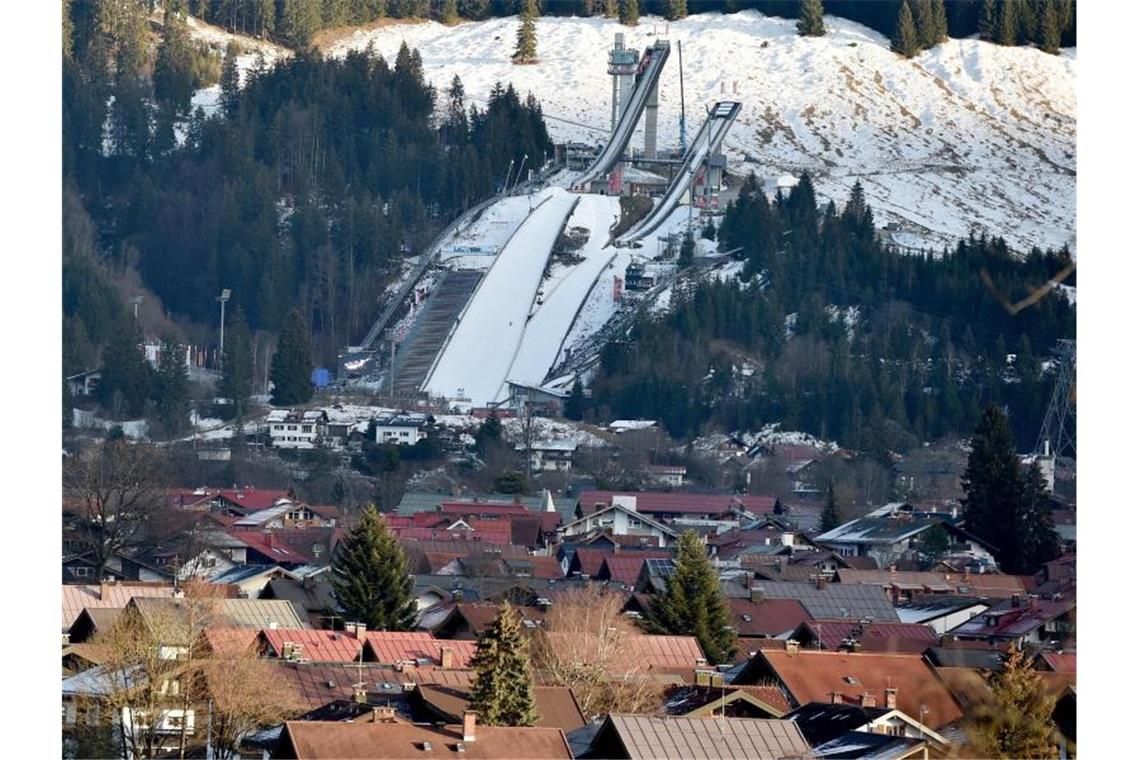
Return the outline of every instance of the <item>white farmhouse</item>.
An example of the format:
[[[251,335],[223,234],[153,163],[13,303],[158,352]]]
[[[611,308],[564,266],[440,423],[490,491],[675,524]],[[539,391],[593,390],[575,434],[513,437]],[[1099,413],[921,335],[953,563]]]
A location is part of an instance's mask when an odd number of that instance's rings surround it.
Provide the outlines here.
[[[678,538],[678,533],[666,525],[636,510],[636,497],[615,495],[611,504],[576,520],[559,528],[558,533],[561,539],[568,540],[576,536],[583,536],[599,531],[608,531],[617,536],[633,536],[650,537],[655,539],[658,547],[670,546]]]
[[[376,418],[375,424],[376,443],[382,444],[413,445],[427,437],[426,431],[428,420],[426,416],[418,414],[403,413]]]
[[[328,418],[323,410],[273,410],[267,418],[270,445],[275,448],[290,449],[314,449],[327,433]]]

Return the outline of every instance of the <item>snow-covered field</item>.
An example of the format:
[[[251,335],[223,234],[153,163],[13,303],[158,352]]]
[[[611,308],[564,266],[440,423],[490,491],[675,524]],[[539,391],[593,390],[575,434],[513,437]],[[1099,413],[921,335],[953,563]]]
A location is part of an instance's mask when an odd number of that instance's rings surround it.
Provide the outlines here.
[[[534,196],[535,209],[518,228],[497,257],[468,304],[457,327],[445,346],[424,386],[433,395],[449,397],[467,396],[478,406],[501,399],[506,393],[505,382],[518,351],[550,251],[577,196],[558,188],[549,188]]]
[[[458,73],[473,101],[483,98],[497,80],[539,97],[554,140],[603,141],[609,126],[610,80],[606,72],[606,53],[617,31],[626,34],[626,45],[643,48],[662,36],[675,43],[661,81],[659,143],[663,148],[678,145],[680,105],[676,42],[682,44],[689,132],[696,131],[703,108],[720,99],[741,100],[744,108],[724,144],[733,169],[770,177],[807,170],[814,176],[820,196],[842,203],[855,179],[861,179],[880,224],[893,220],[919,245],[941,245],[977,229],[1004,235],[1015,249],[1075,242],[1076,59],[1072,49],[1053,57],[1030,48],[1006,48],[974,40],[951,40],[906,62],[891,52],[885,37],[850,21],[827,16],[827,37],[800,38],[793,22],[749,11],[731,15],[699,14],[671,24],[648,16],[633,30],[607,19],[543,18],[538,20],[539,65],[511,65],[517,20],[510,18],[445,27],[433,22],[395,25],[357,31],[329,46],[333,56],[371,44],[390,61],[403,41],[420,50],[426,76],[442,91]]]
[[[236,43],[241,51],[236,60],[239,73],[239,84],[244,85],[248,71],[257,64],[259,53],[267,67],[271,67],[277,62],[289,57],[293,54],[287,49],[272,43],[244,36],[232,34],[220,28],[201,21],[193,17],[188,17],[188,25],[191,37],[197,42],[206,43],[223,55],[230,42]],[[201,107],[207,117],[213,115],[219,107],[221,94],[220,83],[209,87],[197,90],[192,97],[192,109]]]

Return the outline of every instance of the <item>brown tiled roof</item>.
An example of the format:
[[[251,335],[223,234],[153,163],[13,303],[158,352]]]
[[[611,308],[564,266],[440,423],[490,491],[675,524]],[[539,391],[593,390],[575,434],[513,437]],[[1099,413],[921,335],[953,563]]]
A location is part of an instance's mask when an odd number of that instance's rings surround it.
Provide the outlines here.
[[[628,757],[635,760],[665,758],[722,758],[726,760],[779,760],[810,757],[810,749],[796,724],[789,721],[740,718],[716,719],[677,717],[658,717],[637,715],[611,714],[606,722],[615,729]]]
[[[216,655],[231,656],[236,656],[248,651],[255,645],[259,633],[254,629],[242,628],[216,627],[205,630],[205,638],[210,651]]]
[[[466,620],[471,632],[477,636],[482,634],[498,616],[500,605],[491,603],[477,602],[475,603],[457,603],[455,607],[457,612]],[[514,605],[514,609],[519,615],[519,619],[542,620],[546,614],[543,610],[532,607],[521,607]]]
[[[843,642],[849,638],[858,639],[863,651],[882,652],[900,652],[920,654],[930,647],[938,644],[939,638],[931,627],[923,624],[912,623],[874,622],[864,626],[853,620],[816,620],[807,623],[804,628],[825,650],[834,651],[840,648]]]
[[[355,663],[294,663],[276,660],[269,660],[275,667],[284,691],[290,694],[292,702],[298,705],[301,712],[316,709],[337,700],[352,700],[354,693],[354,684],[358,683],[362,674],[366,691],[375,693],[381,691],[377,684],[395,687],[415,681],[410,674],[397,673],[393,668],[366,663],[362,665]]]
[[[282,657],[286,643],[302,646],[298,657],[304,660],[314,662],[354,662],[358,660],[364,642],[348,633],[328,630],[302,629],[278,629],[263,629],[259,635],[275,657]]]
[[[830,702],[833,693],[840,693],[847,702],[858,702],[862,694],[869,693],[881,704],[887,688],[898,688],[898,708],[909,715],[920,716],[920,708],[926,708],[924,723],[936,729],[960,718],[962,712],[947,689],[921,655],[910,654],[860,653],[839,653],[802,650],[798,652],[778,651],[760,651],[756,657],[770,667],[797,705],[813,702]]]
[[[464,743],[464,758],[523,758],[534,760],[572,759],[573,755],[561,730],[552,728],[528,727],[523,728],[476,726],[475,741],[463,742],[462,727],[452,726],[440,729],[397,723],[367,722],[346,723],[289,721],[285,725],[281,740],[283,746],[292,750],[290,756],[300,760],[337,758],[341,760],[403,758],[424,758],[445,757],[453,760],[457,755],[456,743]]]
[[[466,668],[475,652],[476,642],[471,641],[435,639],[431,634],[423,632],[403,632],[369,631],[364,634],[366,642],[365,660],[390,664],[413,662],[428,660],[427,664],[439,667],[442,663],[442,652],[444,648],[450,649],[453,655],[451,667],[459,669]]]
[[[704,659],[704,654],[694,636],[636,635],[625,638],[634,662],[643,663],[654,669],[667,669],[692,670],[695,666],[698,659]]]
[[[66,584],[62,586],[62,627],[65,631],[71,626],[84,608],[123,608],[134,596],[173,597],[173,589],[170,583],[141,583],[85,584],[78,585]]]
[[[708,717],[710,709],[714,712],[718,709],[720,701],[740,692],[762,703],[776,714],[772,717],[781,717],[792,711],[787,699],[779,687],[770,685],[760,686],[702,686],[686,685],[671,689],[665,709],[671,714],[681,716]],[[702,710],[711,706],[708,710]]]
[[[1077,657],[1076,652],[1059,652],[1043,651],[1040,655],[1040,659],[1045,666],[1051,671],[1059,673],[1077,673]]]
[[[1026,587],[1024,579],[1019,576],[996,573],[986,573],[982,574],[923,572],[916,571],[864,570],[840,568],[837,573],[840,582],[846,584],[851,583],[879,585],[885,588],[899,584],[942,590],[948,589],[952,592],[985,597],[1007,597],[1013,594],[1024,594]]]
[[[809,613],[799,601],[792,599],[769,599],[754,602],[749,599],[737,598],[727,598],[726,602],[733,616],[733,622],[740,636],[776,636],[794,630],[800,623],[812,619]]]
[[[581,710],[570,689],[562,686],[536,686],[534,690],[535,703],[538,716],[536,726],[550,728],[558,728],[568,732],[584,726],[586,722]],[[442,719],[457,723],[462,721],[463,712],[469,708],[470,688],[435,685],[420,685],[417,690],[424,703],[430,706]]]

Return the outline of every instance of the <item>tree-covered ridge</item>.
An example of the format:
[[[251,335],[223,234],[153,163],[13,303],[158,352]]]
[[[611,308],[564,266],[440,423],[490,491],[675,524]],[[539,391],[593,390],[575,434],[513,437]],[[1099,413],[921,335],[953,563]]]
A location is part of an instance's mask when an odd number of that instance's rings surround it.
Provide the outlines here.
[[[454,18],[476,20],[519,14],[523,0],[464,0],[437,2],[426,0],[188,0],[191,14],[236,32],[273,39],[301,50],[308,46],[317,32],[327,28],[370,23],[381,17],[434,19],[450,24]],[[963,38],[982,31],[984,38],[1003,44],[1041,43],[1056,34],[1063,46],[1075,45],[1076,0],[944,0],[907,0],[916,12],[922,5],[945,6],[945,22],[950,37]],[[701,0],[688,7],[684,0],[621,0],[625,24],[632,9],[671,20],[684,18],[688,13],[758,11],[766,15],[799,20],[804,0]],[[823,12],[863,24],[887,36],[893,36],[903,0],[822,0]],[[612,16],[613,0],[545,0],[538,5],[543,16]],[[1000,29],[1003,25],[1011,31],[987,36],[984,30],[991,26]]]
[[[1050,279],[1069,261],[1068,251],[1032,251],[1022,259],[1011,253],[1001,238],[973,237],[938,255],[902,255],[889,249],[877,236],[872,214],[857,183],[842,213],[832,204],[818,209],[810,178],[805,175],[789,194],[769,201],[754,178],[747,179],[738,200],[728,206],[720,232],[720,247],[743,261],[741,281],[703,282],[676,294],[668,314],[640,318],[628,340],[606,345],[592,390],[595,415],[659,418],[675,436],[691,436],[711,422],[727,429],[754,429],[772,421],[859,448],[882,451],[948,435],[968,435],[987,402],[1007,406],[1018,447],[1025,451],[1034,445],[1053,378],[1042,367],[1059,339],[1075,337],[1075,308],[1056,290],[1017,314],[1009,314],[998,295],[1017,300]],[[993,280],[993,291],[983,281],[983,271]],[[747,362],[754,372],[741,372]]]
[[[64,179],[76,188],[75,201],[65,205],[65,226],[83,238],[72,245],[88,257],[67,255],[78,265],[65,281],[65,345],[103,344],[109,334],[92,293],[102,285],[87,272],[105,250],[109,266],[135,266],[169,312],[201,324],[216,321],[216,296],[222,287],[233,290],[233,305],[242,307],[253,330],[278,331],[288,310],[296,305],[317,337],[318,359],[326,360],[334,347],[357,341],[374,315],[376,300],[405,253],[418,252],[440,226],[505,183],[507,167],[527,156],[530,169],[539,166],[552,149],[537,101],[501,87],[494,88],[484,109],[468,105],[457,82],[436,114],[437,93],[424,80],[419,54],[403,46],[393,64],[368,51],[350,53],[342,60],[326,60],[315,54],[298,56],[271,69],[247,71],[244,87],[237,90],[230,51],[222,68],[222,114],[208,119],[199,111],[185,122],[157,89],[147,54],[132,55],[92,17],[64,70]],[[182,146],[173,138],[177,130],[186,132]]]

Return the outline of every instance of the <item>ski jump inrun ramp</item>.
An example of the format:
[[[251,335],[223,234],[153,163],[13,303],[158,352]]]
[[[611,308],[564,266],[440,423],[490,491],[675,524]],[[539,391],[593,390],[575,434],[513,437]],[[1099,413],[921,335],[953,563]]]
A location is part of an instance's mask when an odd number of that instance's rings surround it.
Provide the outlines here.
[[[573,183],[573,189],[588,189],[590,183],[610,170],[618,160],[626,148],[641,117],[651,94],[656,89],[658,81],[670,52],[670,42],[659,40],[645,52],[640,65],[635,87],[624,107],[613,133],[601,152],[592,163]]]
[[[615,244],[619,246],[627,246],[652,234],[664,223],[692,185],[706,159],[718,149],[727,132],[740,111],[741,103],[733,101],[722,101],[716,103],[700,130],[686,151],[679,170],[667,188],[661,200],[649,214],[616,239]]]

